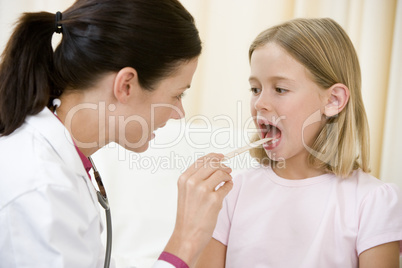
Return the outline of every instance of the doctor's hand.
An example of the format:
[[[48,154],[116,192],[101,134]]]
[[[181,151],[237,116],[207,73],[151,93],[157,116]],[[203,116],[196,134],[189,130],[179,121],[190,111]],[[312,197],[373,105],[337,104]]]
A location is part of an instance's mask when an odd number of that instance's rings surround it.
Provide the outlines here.
[[[229,192],[233,186],[232,178],[230,174],[232,170],[220,162],[225,157],[221,154],[209,154],[199,159],[182,174],[178,181],[178,203],[176,223],[174,231],[165,249],[165,251],[175,255],[187,263],[190,267],[193,266],[201,252],[210,240],[217,221],[218,214],[222,206],[223,199]],[[217,186],[223,182],[226,183],[216,190]]]

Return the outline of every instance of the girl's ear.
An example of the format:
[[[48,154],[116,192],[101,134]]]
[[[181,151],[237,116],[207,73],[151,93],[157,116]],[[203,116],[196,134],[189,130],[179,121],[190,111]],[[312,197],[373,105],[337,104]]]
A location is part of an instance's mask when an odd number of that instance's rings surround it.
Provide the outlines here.
[[[327,117],[331,117],[336,115],[340,113],[344,108],[345,107],[349,100],[350,92],[348,88],[348,87],[341,83],[337,83],[332,86],[328,89],[329,96],[327,100],[327,105],[326,103],[324,113]]]
[[[135,93],[135,91],[139,85],[138,81],[138,77],[137,73],[135,69],[130,67],[125,67],[118,72],[115,79],[114,84],[113,93],[116,98],[119,102],[124,104],[127,103],[131,96],[132,97]]]

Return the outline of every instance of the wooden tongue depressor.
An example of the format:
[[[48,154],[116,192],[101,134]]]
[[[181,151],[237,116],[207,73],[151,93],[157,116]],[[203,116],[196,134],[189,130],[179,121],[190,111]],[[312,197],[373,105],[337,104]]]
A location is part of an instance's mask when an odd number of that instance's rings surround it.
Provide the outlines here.
[[[249,144],[243,147],[237,149],[225,155],[224,159],[229,159],[234,157],[247,151],[251,149],[259,146],[273,139],[274,138],[266,138],[259,140]]]

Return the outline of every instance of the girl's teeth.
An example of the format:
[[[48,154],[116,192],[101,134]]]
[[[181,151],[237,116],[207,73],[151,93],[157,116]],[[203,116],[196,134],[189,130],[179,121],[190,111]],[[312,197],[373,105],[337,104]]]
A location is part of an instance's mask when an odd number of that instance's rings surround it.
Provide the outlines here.
[[[273,144],[279,141],[279,139],[275,139],[270,141],[267,143]]]

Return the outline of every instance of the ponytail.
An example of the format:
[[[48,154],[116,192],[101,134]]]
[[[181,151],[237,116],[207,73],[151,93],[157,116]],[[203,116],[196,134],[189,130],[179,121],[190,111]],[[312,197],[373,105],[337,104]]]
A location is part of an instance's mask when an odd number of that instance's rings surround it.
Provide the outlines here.
[[[52,76],[53,72],[53,52],[51,41],[55,28],[55,15],[47,12],[42,12],[38,13],[25,13],[20,19],[2,55],[0,66],[0,135],[9,135],[22,125],[27,115],[34,115],[38,113],[48,104],[49,100],[50,92],[53,87]]]

